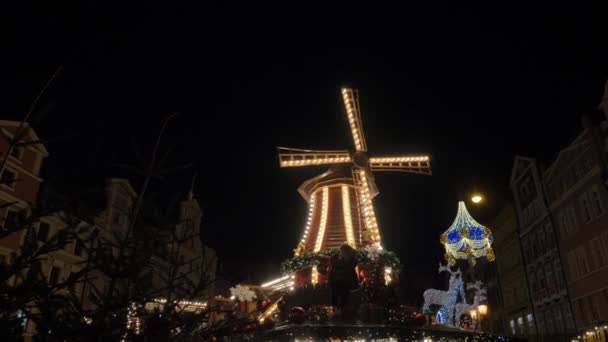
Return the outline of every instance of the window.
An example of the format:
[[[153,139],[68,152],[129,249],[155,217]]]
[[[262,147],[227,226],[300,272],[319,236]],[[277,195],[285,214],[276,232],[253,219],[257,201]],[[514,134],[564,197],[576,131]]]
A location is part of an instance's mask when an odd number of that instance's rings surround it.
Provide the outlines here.
[[[585,222],[587,222],[591,221],[592,217],[592,211],[590,205],[589,200],[586,194],[579,199],[583,211],[583,215]]]
[[[589,306],[591,313],[590,317],[591,316],[593,320],[593,322],[598,322],[600,319],[601,315],[601,311],[599,306],[600,298],[593,298],[597,295],[591,295],[587,297],[587,298],[589,302]]]
[[[48,223],[42,222],[40,222],[39,225],[38,231],[37,238],[39,241],[46,242],[48,238],[49,230],[50,227]]]
[[[510,320],[510,324],[511,332],[512,335],[516,335],[515,321],[514,320]]]
[[[7,230],[13,230],[17,229],[18,223],[18,216],[16,211],[12,210],[7,210],[6,216],[4,224],[4,228]]]
[[[574,330],[574,322],[570,308],[569,303],[565,301],[562,305],[562,310],[564,318],[566,324],[566,328],[569,332],[570,331]]]
[[[15,158],[21,160],[21,159],[23,155],[23,148],[21,147],[14,147],[12,150],[10,155]]]
[[[543,314],[539,314],[537,318],[538,335],[539,334],[544,334],[545,332],[544,316]]]
[[[569,228],[568,235],[572,234],[573,233],[577,230],[577,223],[576,219],[575,210],[572,206],[567,209],[568,227]]]
[[[534,333],[534,326],[533,315],[530,313],[526,315],[527,320],[528,332],[530,333]]]
[[[590,270],[587,258],[586,252],[584,246],[580,246],[576,249],[577,257],[577,263],[579,268],[580,274],[580,276],[586,275]]]
[[[543,255],[546,251],[546,247],[545,236],[544,231],[541,229],[539,229],[537,233],[537,244],[538,242],[539,255]]]
[[[523,316],[522,318],[521,316],[517,318],[517,322],[518,330],[519,334],[522,335],[524,334],[524,323]]]
[[[53,266],[50,273],[49,282],[50,285],[55,285],[58,283],[61,270],[59,267]]]
[[[12,171],[5,168],[0,178],[0,184],[5,185],[11,188],[14,188],[14,186],[16,178],[16,173]]]
[[[560,291],[565,289],[565,287],[562,270],[561,263],[559,259],[559,258],[555,260],[554,259],[553,265],[554,269],[554,273],[556,280],[557,291],[560,292]]]
[[[574,250],[567,253],[568,266],[571,279],[574,280],[579,278],[580,274],[579,268],[578,268],[576,251]]]
[[[569,229],[568,224],[568,219],[565,213],[561,213],[559,216],[560,227],[560,231],[559,229],[562,238],[564,238],[567,236],[568,236]]]
[[[541,267],[537,274],[537,279],[539,290],[544,292],[546,288],[545,275],[543,270],[542,267]],[[544,296],[544,293],[543,294],[540,296]]]
[[[555,327],[556,332],[560,332],[560,333],[564,331],[564,326],[561,311],[558,305],[553,310],[554,315],[554,319]]]
[[[608,250],[606,250],[602,244],[601,238],[599,236],[591,240],[591,250],[593,255],[596,268],[604,267],[608,263]]]
[[[556,293],[556,284],[552,266],[551,263],[549,263],[545,265],[546,280],[547,280],[548,294],[552,295]]]
[[[547,333],[555,333],[555,329],[553,319],[553,314],[552,310],[548,310],[546,311],[545,312],[545,322]]]
[[[597,186],[595,186],[590,192],[590,196],[593,206],[594,211],[596,216],[601,216],[604,212],[603,204],[601,198],[599,190]]]

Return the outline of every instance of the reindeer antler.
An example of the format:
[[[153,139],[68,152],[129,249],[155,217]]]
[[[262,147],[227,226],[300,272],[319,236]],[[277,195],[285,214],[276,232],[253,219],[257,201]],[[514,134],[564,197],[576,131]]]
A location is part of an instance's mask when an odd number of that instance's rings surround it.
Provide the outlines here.
[[[458,268],[456,271],[452,271],[450,266],[449,263],[445,265],[445,266],[440,263],[442,262],[439,262],[439,266],[438,273],[440,273],[446,271],[450,273],[451,277],[454,277],[459,276],[462,274],[460,270]]]
[[[440,263],[442,262],[439,262],[439,266],[438,273],[440,273],[446,271],[452,273],[451,269],[449,265],[450,264],[446,264],[445,266]]]

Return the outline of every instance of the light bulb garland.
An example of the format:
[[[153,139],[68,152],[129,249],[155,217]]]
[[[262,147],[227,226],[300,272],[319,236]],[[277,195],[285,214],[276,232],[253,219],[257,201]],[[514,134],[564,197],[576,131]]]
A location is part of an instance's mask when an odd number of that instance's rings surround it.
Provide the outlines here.
[[[301,254],[284,261],[281,265],[281,274],[289,274],[311,267],[319,265],[320,261],[319,262],[320,257],[330,257],[339,253],[339,250],[335,248],[331,248],[318,252],[310,252]],[[370,246],[366,248],[357,250],[357,257],[358,263],[362,264],[373,263],[377,261],[381,262],[382,265],[389,268],[394,272],[401,269],[401,264],[399,259],[394,252],[388,251],[377,246],[375,247]]]

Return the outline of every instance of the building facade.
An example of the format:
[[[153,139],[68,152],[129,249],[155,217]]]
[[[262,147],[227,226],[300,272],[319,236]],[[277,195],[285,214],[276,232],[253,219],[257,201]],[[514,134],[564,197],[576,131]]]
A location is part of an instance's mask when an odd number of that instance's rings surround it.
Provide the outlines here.
[[[515,210],[511,203],[507,203],[491,223],[494,239],[493,246],[496,257],[495,265],[498,279],[502,310],[502,317],[505,334],[513,336],[525,336],[530,340],[534,340],[536,336],[536,323],[526,277],[526,270],[521,249],[519,234]]]
[[[43,180],[40,176],[40,170],[48,152],[43,144],[34,144],[24,147],[14,148],[10,154],[0,175],[1,182],[0,187],[0,215],[3,230],[6,226],[15,222],[19,211],[26,210],[31,204],[36,203],[39,189]],[[7,261],[11,254],[18,251],[24,239],[25,231],[19,231],[0,239],[0,261]],[[5,136],[12,138],[20,126],[20,122],[0,120],[0,129]],[[25,124],[26,134],[22,140],[26,142],[39,141],[35,131]],[[4,152],[0,157],[4,157],[9,149],[9,143],[4,139],[0,139],[0,151]]]
[[[516,156],[511,176],[510,187],[514,197],[517,222],[520,228],[519,233],[529,290],[534,312],[531,318],[536,321],[537,334],[542,335],[542,340],[556,341],[563,340],[577,332],[571,305],[569,299],[562,261],[557,244],[558,240],[553,217],[549,209],[539,168],[535,159]]]
[[[606,151],[605,144],[608,128],[608,121],[599,126],[592,126],[588,120],[583,120],[584,128],[577,138],[567,147],[560,152],[557,158],[546,171],[544,175],[549,207],[557,223],[560,252],[564,261],[565,274],[574,310],[574,316],[579,329],[592,328],[600,322],[608,322],[608,192],[606,188]]]

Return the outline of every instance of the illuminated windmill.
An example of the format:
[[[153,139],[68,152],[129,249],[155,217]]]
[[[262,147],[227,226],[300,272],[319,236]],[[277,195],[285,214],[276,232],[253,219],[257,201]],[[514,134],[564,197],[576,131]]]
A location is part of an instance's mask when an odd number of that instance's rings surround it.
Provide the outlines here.
[[[381,240],[372,200],[378,193],[372,171],[395,171],[431,175],[429,156],[408,156],[368,157],[367,148],[363,131],[357,90],[343,87],[341,91],[356,151],[340,150],[331,151],[294,149],[278,147],[280,167],[295,167],[325,165],[330,165],[329,171],[304,182],[298,190],[309,205],[309,215],[304,233],[296,252],[318,252],[328,248],[337,247],[346,242],[355,248],[375,244],[380,244]]]

